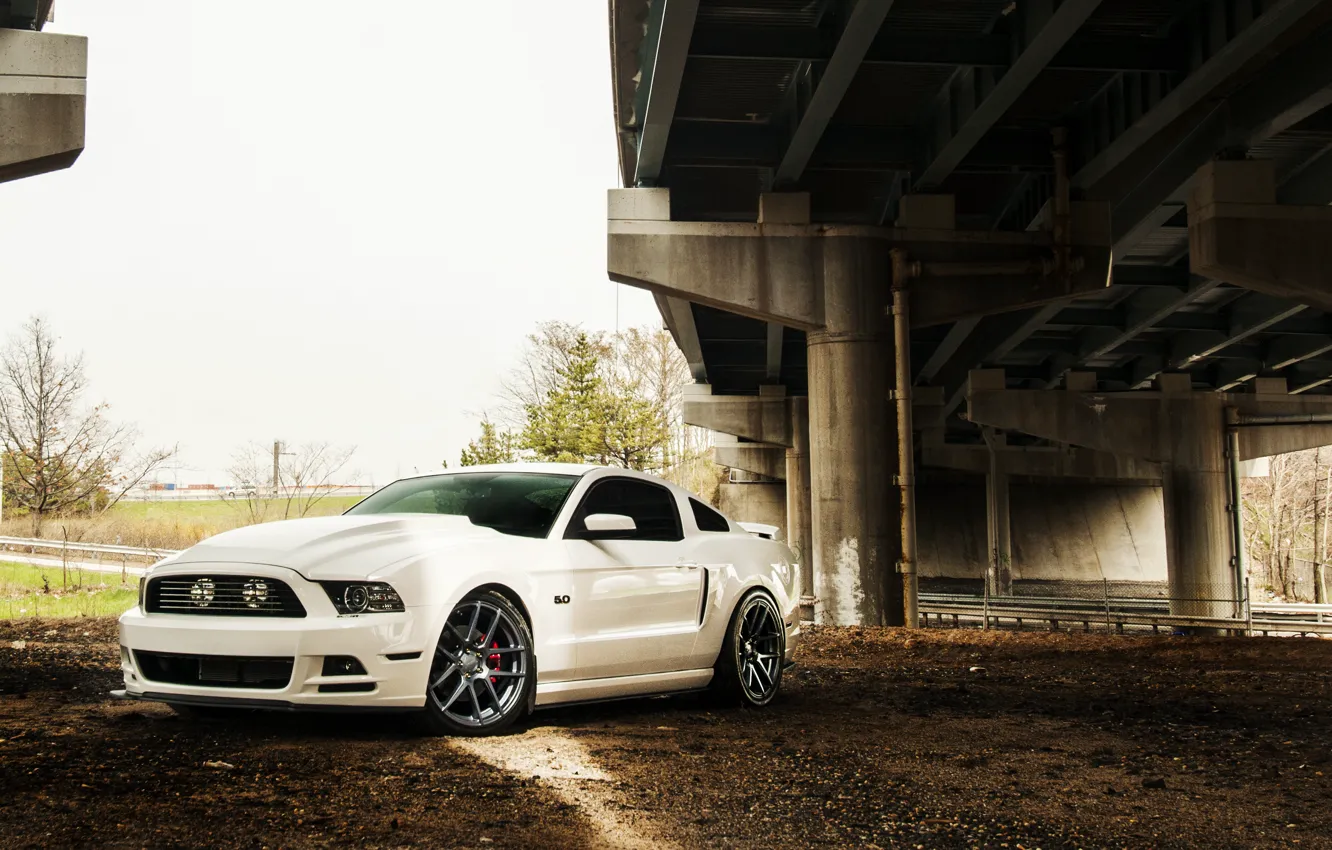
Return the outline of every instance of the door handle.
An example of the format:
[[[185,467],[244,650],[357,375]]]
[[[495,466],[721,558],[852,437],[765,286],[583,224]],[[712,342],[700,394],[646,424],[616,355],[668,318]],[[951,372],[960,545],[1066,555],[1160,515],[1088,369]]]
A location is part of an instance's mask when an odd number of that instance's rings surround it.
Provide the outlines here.
[[[682,569],[697,569],[701,566],[698,562],[692,561],[681,560],[677,562],[676,567]]]

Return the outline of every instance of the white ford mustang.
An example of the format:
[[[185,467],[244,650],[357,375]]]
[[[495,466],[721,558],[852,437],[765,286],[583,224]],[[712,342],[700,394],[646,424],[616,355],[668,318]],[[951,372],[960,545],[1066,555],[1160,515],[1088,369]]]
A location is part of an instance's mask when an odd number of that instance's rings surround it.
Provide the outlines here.
[[[641,473],[587,466],[524,464],[484,467],[400,480],[374,493],[342,516],[261,524],[217,535],[154,566],[140,583],[140,603],[120,619],[123,697],[163,701],[179,707],[411,710],[440,735],[496,733],[535,707],[709,688],[730,701],[759,706],[772,701],[799,642],[795,563],[787,546],[746,531],[680,488]]]

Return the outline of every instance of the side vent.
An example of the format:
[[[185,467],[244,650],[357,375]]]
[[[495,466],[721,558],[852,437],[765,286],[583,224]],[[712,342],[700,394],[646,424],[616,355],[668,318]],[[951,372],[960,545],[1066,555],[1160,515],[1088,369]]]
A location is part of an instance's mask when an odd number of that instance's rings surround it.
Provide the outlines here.
[[[755,536],[766,539],[775,539],[779,529],[777,526],[757,523],[739,522],[738,524],[747,532]]]
[[[698,622],[701,627],[706,614],[710,585],[710,572],[706,567],[702,571],[702,589]]]

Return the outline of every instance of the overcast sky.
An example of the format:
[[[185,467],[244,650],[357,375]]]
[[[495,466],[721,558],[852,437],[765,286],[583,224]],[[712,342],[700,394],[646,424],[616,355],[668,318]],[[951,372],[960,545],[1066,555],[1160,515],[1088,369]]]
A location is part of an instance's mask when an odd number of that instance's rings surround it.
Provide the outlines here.
[[[536,322],[556,318],[604,329],[620,325],[661,324],[650,295],[609,283],[605,273],[605,191],[618,183],[605,3],[496,0],[478,4],[417,0],[381,4],[296,0],[233,7],[183,0],[109,3],[104,0],[60,0],[52,30],[90,37],[86,150],[70,170],[0,185],[6,305],[0,324],[7,336],[33,312],[46,316],[68,350],[85,354],[94,397],[111,403],[113,416],[139,424],[146,444],[181,443],[180,483],[222,483],[232,450],[249,440],[356,444],[355,464],[377,483],[451,460],[476,430],[475,414],[494,405],[498,382]]]

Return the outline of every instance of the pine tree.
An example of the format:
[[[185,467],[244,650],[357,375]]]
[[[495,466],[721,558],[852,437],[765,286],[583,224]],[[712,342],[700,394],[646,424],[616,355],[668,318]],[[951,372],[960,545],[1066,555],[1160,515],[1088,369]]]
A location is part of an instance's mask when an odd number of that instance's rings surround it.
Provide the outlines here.
[[[464,467],[491,464],[515,463],[519,457],[518,437],[511,432],[499,430],[487,417],[481,420],[481,434],[479,438],[469,442],[469,446],[461,452],[459,465]]]
[[[526,405],[526,423],[521,440],[522,447],[532,451],[538,460],[555,462],[608,462],[602,449],[604,424],[601,417],[603,382],[599,374],[600,358],[595,345],[586,333],[579,332],[570,349],[568,361],[557,368],[555,384],[537,402]]]

